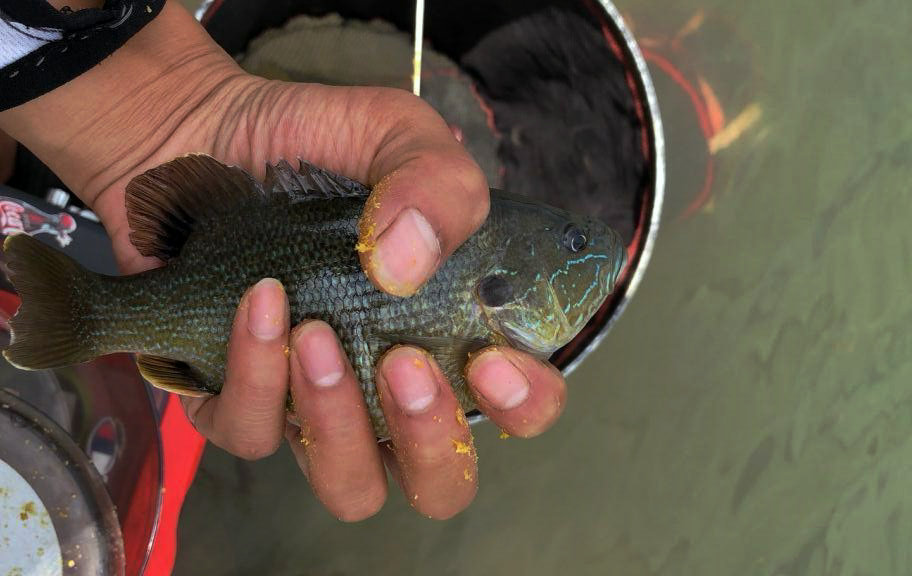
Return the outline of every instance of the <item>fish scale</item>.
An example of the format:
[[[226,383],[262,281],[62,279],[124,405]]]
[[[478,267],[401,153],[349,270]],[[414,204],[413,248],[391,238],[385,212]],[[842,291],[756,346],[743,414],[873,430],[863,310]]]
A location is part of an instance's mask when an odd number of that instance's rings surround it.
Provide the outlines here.
[[[382,437],[389,434],[374,383],[374,365],[389,348],[400,343],[420,345],[436,358],[465,412],[476,406],[463,374],[468,353],[487,345],[506,342],[544,358],[571,339],[593,315],[612,288],[626,255],[618,234],[600,222],[492,190],[490,215],[480,228],[447,259],[432,278],[412,297],[401,298],[379,291],[364,274],[359,253],[359,224],[368,190],[359,184],[305,164],[299,172],[284,164],[269,168],[270,180],[264,187],[244,172],[202,156],[188,156],[158,167],[135,179],[127,188],[127,209],[134,243],[141,253],[166,259],[163,267],[131,276],[109,277],[83,271],[71,260],[29,237],[9,237],[4,245],[13,282],[22,296],[23,306],[11,321],[13,342],[3,355],[23,368],[43,368],[69,364],[116,352],[137,352],[141,371],[152,383],[173,391],[218,393],[224,380],[228,341],[235,312],[246,290],[266,276],[278,279],[287,291],[292,326],[308,319],[322,319],[334,328],[360,382],[376,434]],[[485,294],[482,286],[499,286],[496,303]]]

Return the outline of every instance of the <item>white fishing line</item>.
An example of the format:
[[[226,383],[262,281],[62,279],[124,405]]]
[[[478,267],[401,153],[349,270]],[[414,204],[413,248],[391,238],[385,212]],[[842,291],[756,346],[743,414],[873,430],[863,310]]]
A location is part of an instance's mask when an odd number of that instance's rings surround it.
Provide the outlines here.
[[[424,9],[425,5],[424,0],[416,0],[415,30],[414,37],[413,64],[413,73],[412,78],[413,88],[413,92],[416,96],[420,96],[421,82],[422,55],[423,39],[424,15]]]

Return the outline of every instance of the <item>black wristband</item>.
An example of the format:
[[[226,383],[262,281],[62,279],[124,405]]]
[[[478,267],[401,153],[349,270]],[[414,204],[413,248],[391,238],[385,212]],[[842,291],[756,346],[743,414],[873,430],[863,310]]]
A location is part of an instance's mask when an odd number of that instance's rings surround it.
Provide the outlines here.
[[[50,36],[60,37],[40,45],[0,69],[0,111],[19,105],[48,92],[70,81],[96,65],[111,54],[160,13],[166,0],[107,0],[102,8],[73,11],[65,10],[58,11],[43,0],[0,0],[0,26],[4,26],[4,33],[0,35],[0,42],[14,42],[15,37],[40,41]]]

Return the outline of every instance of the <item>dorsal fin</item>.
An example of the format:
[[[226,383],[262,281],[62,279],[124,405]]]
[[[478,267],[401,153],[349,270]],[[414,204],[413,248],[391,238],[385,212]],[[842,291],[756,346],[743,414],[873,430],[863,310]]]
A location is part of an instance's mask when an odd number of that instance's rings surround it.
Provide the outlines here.
[[[126,206],[131,240],[141,254],[167,260],[178,254],[197,221],[223,212],[238,204],[263,198],[263,188],[250,174],[238,167],[228,166],[207,155],[187,155],[153,168],[134,178],[126,187]]]
[[[265,191],[275,193],[286,193],[292,201],[300,201],[346,197],[366,197],[371,191],[365,186],[358,182],[315,166],[299,158],[299,169],[295,170],[286,160],[281,160],[274,166],[268,164],[266,168]]]

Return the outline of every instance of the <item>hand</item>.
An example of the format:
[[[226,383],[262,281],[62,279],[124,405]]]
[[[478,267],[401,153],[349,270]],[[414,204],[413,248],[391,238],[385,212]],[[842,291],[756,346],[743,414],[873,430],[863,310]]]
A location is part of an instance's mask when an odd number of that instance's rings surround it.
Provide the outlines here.
[[[271,82],[244,74],[179,6],[168,4],[161,15],[104,63],[56,91],[0,116],[0,125],[37,152],[98,213],[113,240],[123,271],[138,272],[161,264],[138,253],[129,241],[123,190],[132,176],[184,153],[205,152],[225,162],[240,165],[262,178],[266,162],[299,157],[373,186],[369,218],[360,240],[374,248],[361,258],[367,274],[379,288],[398,295],[412,294],[487,217],[488,197],[485,178],[437,114],[419,99],[402,91],[373,88],[344,88]],[[285,436],[319,500],[338,518],[355,521],[376,513],[386,498],[385,462],[418,512],[436,518],[447,518],[468,506],[478,488],[471,434],[449,386],[433,360],[419,350],[402,346],[387,352],[377,368],[377,382],[392,441],[379,447],[370,426],[359,386],[330,326],[313,320],[290,330],[285,292],[275,280],[265,279],[247,291],[238,309],[230,340],[226,382],[219,396],[183,400],[189,417],[208,439],[236,455],[252,459],[273,453]],[[522,438],[539,434],[559,416],[566,392],[559,371],[519,351],[494,346],[475,357],[466,371],[481,408],[504,431]],[[286,426],[284,403],[290,385],[303,431]],[[103,93],[108,107],[94,110],[85,103],[97,99]],[[279,324],[259,322],[266,314],[286,319]],[[418,246],[404,262],[402,246]],[[42,118],[57,118],[51,131]]]

